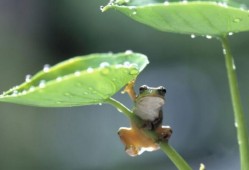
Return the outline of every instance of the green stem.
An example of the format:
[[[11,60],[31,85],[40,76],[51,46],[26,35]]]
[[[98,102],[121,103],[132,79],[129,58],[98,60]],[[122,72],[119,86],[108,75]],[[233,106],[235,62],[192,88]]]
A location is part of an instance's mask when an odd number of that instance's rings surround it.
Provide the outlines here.
[[[168,143],[160,143],[160,147],[161,149],[170,159],[176,166],[179,170],[192,170],[192,169],[182,157],[177,153],[175,149],[171,147]]]
[[[129,109],[121,103],[113,98],[108,98],[105,102],[112,105],[118,109],[118,111],[122,112],[123,114],[124,112],[124,115],[131,119],[134,115],[133,114],[130,109]]]
[[[237,78],[236,73],[236,69],[232,54],[231,55],[231,50],[229,45],[227,37],[225,36],[220,39],[223,47],[223,51],[225,58],[226,66],[228,77],[229,84],[232,102],[235,120],[235,126],[237,129],[237,137],[240,153],[241,170],[249,170],[249,154],[248,139],[248,135],[247,131],[246,122],[243,111],[240,96]]]
[[[160,143],[160,146],[162,150],[171,160],[179,170],[192,170],[191,168],[183,158],[167,143]],[[105,101],[105,102],[112,105],[118,109],[118,110],[122,112],[131,120],[139,124],[140,122],[141,124],[141,119],[140,119],[131,111],[121,103],[118,101],[112,98],[110,98]],[[153,138],[155,138],[157,137],[156,133],[152,132],[153,131],[144,130],[145,134]]]

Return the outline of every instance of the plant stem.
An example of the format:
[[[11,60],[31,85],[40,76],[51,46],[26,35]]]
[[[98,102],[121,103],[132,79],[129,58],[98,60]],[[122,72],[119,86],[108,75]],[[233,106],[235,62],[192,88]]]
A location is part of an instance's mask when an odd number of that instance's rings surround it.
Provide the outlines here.
[[[183,158],[167,143],[160,143],[160,146],[162,150],[171,160],[179,170],[192,170],[191,168]],[[141,119],[139,118],[131,111],[121,103],[118,101],[112,98],[110,98],[105,101],[105,102],[112,105],[117,108],[117,109],[125,114],[129,119],[138,124],[141,123]],[[144,133],[152,138],[156,138],[157,137],[156,133],[152,131],[144,130]]]
[[[174,148],[173,148],[167,143],[160,143],[160,147],[162,151],[166,154],[167,154],[167,155],[176,166],[179,170],[192,170],[192,169],[182,157],[176,152]]]
[[[108,98],[105,102],[112,105],[117,108],[117,110],[123,113],[124,113],[124,115],[131,119],[134,115],[133,115],[132,111],[125,106],[120,102],[116,100],[113,98]]]
[[[248,139],[248,135],[247,131],[246,122],[242,107],[239,90],[237,78],[236,73],[236,69],[232,54],[231,55],[231,50],[228,41],[227,36],[220,38],[223,47],[223,51],[225,58],[227,72],[232,102],[235,120],[235,126],[237,129],[237,137],[240,153],[241,170],[249,170],[249,154]]]

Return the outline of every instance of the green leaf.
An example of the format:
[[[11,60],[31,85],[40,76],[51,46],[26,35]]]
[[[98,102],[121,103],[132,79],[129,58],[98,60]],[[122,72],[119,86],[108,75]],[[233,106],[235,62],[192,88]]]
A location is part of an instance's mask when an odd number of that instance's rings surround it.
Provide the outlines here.
[[[50,68],[45,66],[43,70],[39,72],[30,79],[27,77],[24,83],[11,89],[0,96],[0,101],[36,106],[51,107],[61,107],[97,104],[103,102],[114,94],[130,81],[136,78],[139,73],[143,70],[148,63],[147,57],[141,54],[131,52],[130,50],[124,53],[113,54],[109,53],[105,54],[94,54],[86,56],[76,57],[60,63]]]
[[[164,3],[151,3],[153,4],[147,2],[143,5],[134,3],[139,1],[122,1],[118,0],[113,3],[110,3],[101,10],[104,11],[111,9],[114,9],[124,14],[137,21],[152,27],[161,31],[178,33],[187,34],[206,35],[215,36],[223,36],[231,33],[235,33],[249,30],[249,12],[243,8],[235,7],[238,4],[232,3],[229,4],[206,1],[200,1],[186,2],[188,1],[176,2],[167,1]]]

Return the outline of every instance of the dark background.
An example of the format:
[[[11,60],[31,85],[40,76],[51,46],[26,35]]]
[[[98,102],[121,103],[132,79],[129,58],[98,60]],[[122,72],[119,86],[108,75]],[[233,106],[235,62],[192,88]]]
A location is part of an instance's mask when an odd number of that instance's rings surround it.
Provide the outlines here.
[[[189,35],[183,35],[160,32],[135,22],[114,10],[102,13],[99,6],[107,4],[107,0],[56,0],[52,1],[46,0],[41,1],[27,0],[0,0],[0,90],[3,91],[22,82],[27,74],[34,74],[46,64],[51,65],[74,56],[100,52],[121,52],[128,49],[145,54],[149,57],[150,63],[138,78],[137,88],[143,84],[154,86],[164,85],[167,89],[166,105],[164,109],[164,124],[170,125],[173,129],[174,133],[170,141],[171,145],[197,170],[200,163],[204,163],[208,169],[221,169],[232,170],[239,169],[239,157],[227,79],[222,51],[219,41],[214,38],[210,40],[202,37],[191,39]],[[116,133],[120,126],[129,126],[128,120],[114,108],[108,105],[70,108],[41,108],[1,103],[0,108],[0,170],[11,170],[115,170],[141,169],[143,170],[176,169],[169,159],[160,151],[150,153],[146,152],[139,157],[131,158],[124,152],[124,148]],[[240,33],[229,37],[237,66],[237,70],[244,110],[249,121],[248,91],[249,81],[248,77],[249,33]],[[118,94],[114,97],[131,107],[132,104],[127,95]]]

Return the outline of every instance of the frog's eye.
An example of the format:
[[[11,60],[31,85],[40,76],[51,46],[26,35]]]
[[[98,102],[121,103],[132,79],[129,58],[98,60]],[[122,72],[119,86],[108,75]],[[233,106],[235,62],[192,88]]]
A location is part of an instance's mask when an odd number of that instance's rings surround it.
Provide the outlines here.
[[[143,85],[141,86],[140,86],[139,90],[140,94],[144,92],[146,90],[148,90],[148,86],[147,85]]]
[[[166,88],[162,86],[160,86],[159,89],[160,94],[165,95],[166,93]]]

